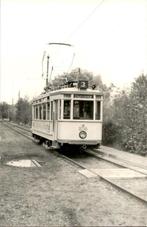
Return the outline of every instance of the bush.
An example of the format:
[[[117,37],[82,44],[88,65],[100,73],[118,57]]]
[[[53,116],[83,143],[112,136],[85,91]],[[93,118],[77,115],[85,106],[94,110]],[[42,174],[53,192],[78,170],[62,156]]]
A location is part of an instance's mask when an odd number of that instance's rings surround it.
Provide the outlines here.
[[[141,74],[135,81],[132,85],[130,93],[120,92],[114,99],[112,105],[107,106],[107,110],[105,114],[108,114],[104,119],[103,136],[103,140],[104,144],[108,144],[112,145],[117,144],[121,146],[125,150],[143,155],[147,155],[147,76]]]
[[[106,121],[108,122],[104,122],[103,127],[103,134],[102,132],[103,144],[105,145],[109,145],[120,144],[121,136],[120,132],[120,128],[114,123],[111,121]]]

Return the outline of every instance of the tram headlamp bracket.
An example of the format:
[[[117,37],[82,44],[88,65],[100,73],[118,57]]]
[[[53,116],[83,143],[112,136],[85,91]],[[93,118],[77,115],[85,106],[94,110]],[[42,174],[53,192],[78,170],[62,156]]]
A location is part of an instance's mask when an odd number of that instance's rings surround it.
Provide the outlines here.
[[[80,131],[79,136],[81,139],[85,139],[87,137],[87,133],[84,131]]]

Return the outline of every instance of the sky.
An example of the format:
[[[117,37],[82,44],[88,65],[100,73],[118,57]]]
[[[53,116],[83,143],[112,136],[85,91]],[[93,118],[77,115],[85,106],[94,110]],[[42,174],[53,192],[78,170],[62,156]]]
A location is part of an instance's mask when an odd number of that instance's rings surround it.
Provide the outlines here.
[[[31,100],[35,96],[40,94],[45,86],[45,76],[42,78],[42,60],[44,51],[47,50],[50,56],[49,69],[53,66],[53,72],[52,77],[64,71],[69,71],[77,67],[90,71],[95,75],[101,75],[102,81],[108,85],[112,83],[121,88],[128,86],[133,82],[136,77],[143,73],[147,73],[147,0],[1,0],[1,54],[0,91],[0,102],[5,101],[9,103],[16,102],[18,98],[18,93],[22,97],[28,96]],[[72,44],[72,47],[60,46],[48,46],[49,42],[63,42]],[[46,66],[43,65],[44,72]]]

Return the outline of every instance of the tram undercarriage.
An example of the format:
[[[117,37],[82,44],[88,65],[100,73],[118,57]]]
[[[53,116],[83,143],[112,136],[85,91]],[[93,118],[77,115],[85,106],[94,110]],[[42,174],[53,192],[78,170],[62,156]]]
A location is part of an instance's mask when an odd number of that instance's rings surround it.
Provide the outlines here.
[[[49,140],[40,136],[33,134],[32,133],[33,141],[38,144],[43,144],[43,146],[47,149],[57,149],[62,151],[65,150],[67,151],[69,148],[69,150],[73,149],[71,150],[76,150],[85,151],[85,150],[90,148],[93,149],[98,149],[100,146],[100,142],[97,141],[94,145],[92,142],[87,143],[89,142],[88,141],[80,142],[75,142],[75,141],[73,142],[69,141],[69,142],[67,141],[63,143],[64,142],[60,142]]]

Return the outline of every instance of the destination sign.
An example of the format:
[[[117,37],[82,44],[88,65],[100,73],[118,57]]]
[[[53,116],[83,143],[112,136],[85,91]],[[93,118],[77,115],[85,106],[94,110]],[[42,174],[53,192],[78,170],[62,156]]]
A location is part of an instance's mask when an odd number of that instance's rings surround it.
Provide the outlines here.
[[[96,95],[96,99],[100,99],[102,96],[100,95]]]
[[[74,98],[93,98],[93,95],[88,95],[80,94],[76,94],[75,93]]]

